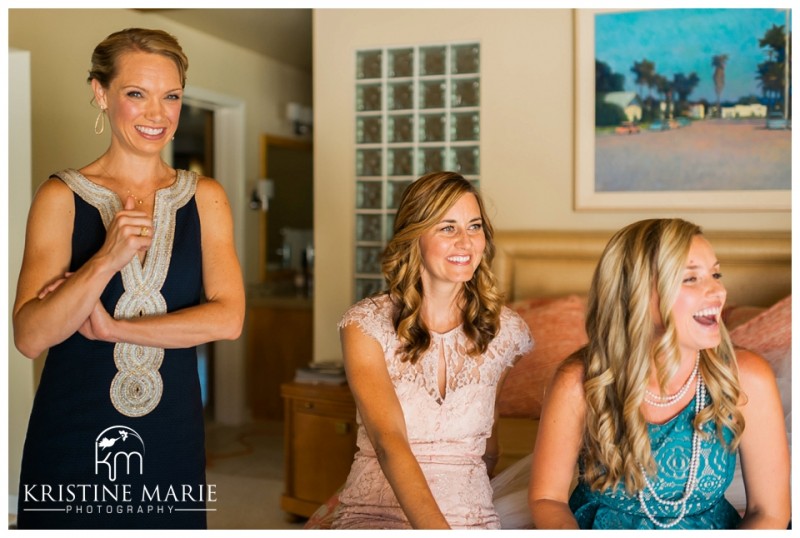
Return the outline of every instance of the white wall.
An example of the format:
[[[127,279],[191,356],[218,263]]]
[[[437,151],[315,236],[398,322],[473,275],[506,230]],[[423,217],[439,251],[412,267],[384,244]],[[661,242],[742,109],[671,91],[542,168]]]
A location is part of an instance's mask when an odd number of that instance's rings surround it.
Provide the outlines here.
[[[8,225],[8,296],[7,300],[8,324],[8,379],[9,397],[8,418],[9,508],[16,511],[16,495],[19,485],[19,463],[34,395],[34,365],[15,348],[12,336],[12,317],[13,303],[24,246],[24,233],[28,210],[31,200],[30,182],[31,174],[31,135],[30,56],[28,52],[11,49],[9,53],[9,148],[9,182],[8,197],[3,201],[7,205]]]
[[[316,256],[314,314],[314,360],[329,360],[340,356],[336,322],[353,299],[355,135],[354,128],[355,50],[363,48],[477,40],[481,47],[481,184],[496,229],[591,229],[614,230],[634,220],[648,217],[679,216],[696,222],[708,230],[790,230],[790,213],[726,212],[574,212],[573,207],[574,114],[573,109],[573,10],[569,9],[448,9],[371,10],[355,9],[314,10],[313,25],[315,140],[315,200],[324,202],[315,204],[315,242]]]

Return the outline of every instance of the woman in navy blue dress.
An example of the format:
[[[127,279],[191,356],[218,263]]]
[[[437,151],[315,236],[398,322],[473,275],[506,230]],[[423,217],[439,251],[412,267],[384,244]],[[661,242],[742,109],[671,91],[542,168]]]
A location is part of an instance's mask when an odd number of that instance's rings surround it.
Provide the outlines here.
[[[36,192],[29,216],[24,256],[13,313],[15,344],[22,353],[32,359],[48,352],[34,403],[24,447],[19,493],[18,528],[206,528],[206,512],[216,501],[215,485],[206,485],[203,416],[197,368],[196,346],[210,341],[239,338],[244,317],[244,293],[239,263],[234,249],[231,211],[223,188],[213,179],[170,167],[159,154],[176,132],[188,62],[175,37],[159,30],[129,29],[111,34],[95,48],[88,80],[100,111],[94,128],[97,135],[110,130],[110,145],[102,156],[79,170],[66,169],[52,175]]]

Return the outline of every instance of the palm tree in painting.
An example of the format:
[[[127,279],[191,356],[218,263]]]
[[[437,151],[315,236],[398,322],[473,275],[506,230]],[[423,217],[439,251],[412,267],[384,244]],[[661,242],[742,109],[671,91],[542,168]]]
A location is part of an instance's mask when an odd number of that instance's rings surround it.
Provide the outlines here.
[[[653,117],[652,104],[652,90],[656,84],[656,78],[655,63],[644,58],[641,62],[634,62],[631,72],[636,75],[635,82],[639,87],[640,98],[644,106],[644,117],[650,119]],[[643,90],[644,86],[648,88],[648,97],[644,98]]]
[[[655,71],[655,63],[644,58],[641,62],[635,62],[631,70],[636,76],[635,83],[640,87],[640,94],[644,99],[643,90],[643,86],[652,89],[654,81]]]
[[[717,100],[717,109],[718,117],[721,117],[721,96],[725,82],[725,66],[728,59],[728,54],[714,55],[712,61],[712,65],[714,68],[713,78]]]
[[[679,114],[684,113],[688,106],[688,97],[696,87],[700,81],[699,77],[694,71],[691,74],[687,76],[683,73],[677,73],[673,75],[672,87],[677,95]]]
[[[673,87],[672,83],[664,76],[660,74],[655,74],[654,76],[653,83],[658,93],[663,96],[663,103],[661,106],[664,119],[673,119],[673,102],[672,104]]]
[[[764,96],[770,103],[770,108],[775,108],[777,103],[785,101],[785,82],[787,61],[786,60],[786,37],[783,26],[774,25],[766,32],[763,38],[759,39],[759,46],[764,49],[768,60],[757,65],[757,76]],[[787,65],[792,65],[790,57]]]
[[[595,62],[595,91],[597,94],[620,91],[624,91],[624,85],[625,77],[620,73],[615,73],[610,66],[606,63],[596,59]]]

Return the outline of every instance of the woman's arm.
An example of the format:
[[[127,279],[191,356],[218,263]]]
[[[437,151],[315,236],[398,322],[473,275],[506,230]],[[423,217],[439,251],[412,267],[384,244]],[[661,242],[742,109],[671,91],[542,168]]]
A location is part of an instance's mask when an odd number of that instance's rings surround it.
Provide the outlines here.
[[[538,431],[532,457],[529,503],[534,524],[537,529],[577,529],[578,525],[568,505],[570,489],[574,475],[582,441],[585,419],[585,409],[583,383],[583,366],[578,362],[571,362],[563,365],[558,369],[545,395]]]
[[[486,463],[487,472],[490,477],[494,476],[494,470],[499,459],[500,455],[500,451],[498,431],[499,411],[499,403],[501,391],[505,380],[511,368],[507,368],[501,375],[497,385],[494,410],[494,418],[491,436],[487,439],[486,448],[483,458],[485,465]]]
[[[445,529],[449,527],[434,498],[422,471],[410,448],[404,416],[388,372],[383,351],[377,342],[362,332],[358,325],[350,324],[341,329],[342,350],[347,377],[365,429],[375,451],[382,470],[393,490],[412,527],[419,529]]]
[[[13,312],[14,337],[16,346],[26,357],[35,358],[52,346],[63,341],[78,330],[92,313],[102,292],[113,275],[132,259],[135,254],[148,248],[152,238],[138,236],[142,226],[152,226],[152,221],[144,212],[133,210],[134,204],[132,198],[115,217],[109,227],[104,244],[94,256],[68,278],[40,297],[40,292],[50,284],[61,281],[68,270],[72,253],[71,246],[75,209],[72,191],[59,179],[51,178],[38,189],[29,212],[24,251]]]
[[[114,342],[127,342],[140,345],[167,348],[182,348],[213,341],[238,338],[242,330],[245,300],[241,270],[235,250],[233,235],[233,224],[230,207],[223,188],[219,183],[209,178],[201,178],[197,186],[196,196],[201,228],[203,276],[203,286],[206,301],[199,305],[175,311],[168,314],[125,320],[114,320],[100,304],[94,310],[90,319],[91,327],[86,337]]]
[[[746,512],[739,528],[750,529],[786,529],[790,518],[790,459],[780,396],[772,369],[762,357],[749,351],[739,350],[736,355],[739,368],[739,378],[744,394],[743,402],[740,408],[745,420],[745,428],[741,438],[739,450],[747,501]]]

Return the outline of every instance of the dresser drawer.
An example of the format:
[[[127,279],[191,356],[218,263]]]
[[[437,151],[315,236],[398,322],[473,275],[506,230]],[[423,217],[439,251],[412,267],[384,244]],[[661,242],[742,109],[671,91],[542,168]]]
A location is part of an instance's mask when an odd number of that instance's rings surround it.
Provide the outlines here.
[[[351,394],[346,386],[332,386],[295,383],[286,383],[281,386],[281,393],[285,401],[285,490],[281,500],[282,509],[292,514],[308,517],[336,491],[346,480],[356,449],[356,408]]]

